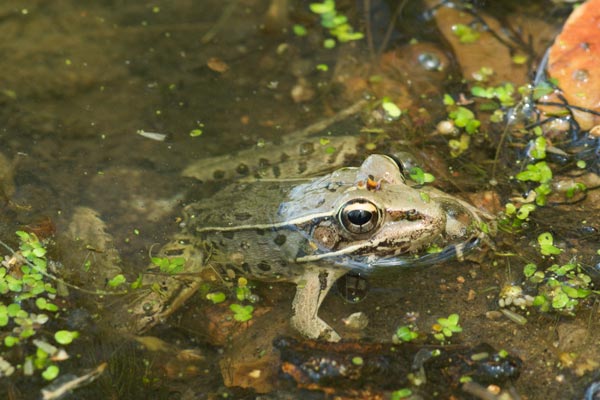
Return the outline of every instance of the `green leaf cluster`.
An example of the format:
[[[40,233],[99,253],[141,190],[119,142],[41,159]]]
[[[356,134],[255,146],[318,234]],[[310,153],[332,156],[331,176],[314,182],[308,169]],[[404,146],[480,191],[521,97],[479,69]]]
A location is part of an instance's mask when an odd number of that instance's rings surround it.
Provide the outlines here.
[[[6,349],[18,348],[17,352],[1,353],[0,358],[5,364],[2,368],[4,372],[18,370],[11,367],[10,363],[15,354],[23,358],[15,361],[23,368],[17,369],[27,376],[31,376],[38,370],[44,380],[54,380],[60,371],[53,358],[60,350],[40,337],[40,331],[49,332],[46,323],[51,319],[50,315],[58,311],[58,306],[52,301],[56,295],[56,290],[51,281],[52,277],[47,271],[46,247],[35,234],[22,231],[16,231],[19,241],[19,250],[11,256],[5,257],[0,268],[0,333],[3,338],[2,343]],[[59,330],[54,333],[54,339],[58,345],[68,345],[78,336],[78,332],[63,330]]]
[[[453,157],[457,157],[469,148],[470,142],[470,138],[469,136],[477,133],[481,123],[470,109],[462,106],[458,106],[454,100],[449,94],[445,94],[443,100],[447,110],[449,119],[452,120],[455,126],[462,129],[466,134],[462,133],[459,139],[453,139],[448,142]]]
[[[337,12],[336,7],[335,0],[325,0],[321,3],[312,3],[308,6],[312,12],[319,15],[321,20],[321,25],[329,30],[330,35],[341,43],[363,39],[364,34],[360,32],[355,32],[352,26],[348,22],[348,18],[344,15]],[[325,44],[325,47],[329,48],[335,46],[335,40],[333,43]]]
[[[502,107],[511,107],[515,105],[515,100],[513,97],[515,90],[514,86],[510,83],[504,83],[506,84],[495,87],[472,86],[471,93],[473,96],[488,99],[497,99]]]
[[[419,335],[412,325],[406,325],[404,326],[400,326],[396,331],[392,339],[394,343],[410,342],[418,338]]]
[[[435,178],[432,174],[424,172],[420,167],[415,167],[409,168],[409,175],[410,179],[417,183],[417,184],[422,185],[426,183],[430,183],[434,182]]]
[[[449,112],[449,116],[454,122],[455,126],[460,128],[464,128],[467,133],[472,134],[476,134],[481,123],[480,121],[476,119],[474,114],[471,110],[467,108],[462,106],[458,106]]]
[[[182,272],[184,268],[186,260],[184,257],[152,257],[151,259],[152,263],[159,267],[160,271],[167,274],[177,274]]]
[[[463,24],[457,24],[452,26],[452,31],[454,35],[458,37],[460,42],[465,44],[472,43],[476,42],[480,37],[480,33],[474,29],[467,25]]]
[[[434,333],[434,337],[438,340],[442,341],[453,336],[453,333],[457,333],[462,332],[462,328],[459,324],[459,314],[454,313],[445,318],[439,318],[436,325],[435,323],[433,327]]]
[[[573,263],[562,265],[554,264],[545,271],[540,271],[535,268],[530,266],[525,275],[529,275],[529,280],[534,283],[541,283],[537,295],[534,299],[533,305],[539,307],[541,311],[546,312],[552,310],[569,313],[573,313],[575,309],[579,304],[581,300],[586,298],[595,292],[590,288],[591,280],[590,276],[582,272],[581,265]]]
[[[253,316],[254,307],[251,305],[242,305],[234,303],[230,305],[230,309],[234,314],[234,319],[239,322],[245,322],[250,320]]]
[[[522,171],[515,176],[517,180],[525,182],[527,181],[540,183],[534,190],[536,194],[536,198],[535,201],[537,205],[541,206],[545,205],[547,201],[547,197],[551,192],[551,181],[553,176],[552,171],[545,161],[540,161],[534,164],[530,164],[526,166],[526,170]]]
[[[544,232],[538,236],[537,240],[540,247],[540,251],[542,255],[557,255],[562,253],[562,249],[558,248],[559,247],[554,246],[554,242],[553,237],[550,232]]]
[[[545,96],[549,95],[555,91],[555,89],[558,85],[558,80],[552,78],[547,81],[543,81],[537,84],[533,89],[529,89],[532,95],[534,101],[536,101],[541,99]],[[568,113],[568,110],[565,109],[565,112]]]
[[[529,263],[524,266],[523,273],[526,278],[532,283],[538,285],[538,293],[534,299],[533,305],[539,307],[541,311],[547,312],[552,310],[561,312],[572,313],[579,304],[581,300],[586,298],[595,292],[591,289],[592,282],[591,277],[584,272],[582,266],[578,263],[572,261],[562,265],[556,263],[545,269],[539,269],[537,265],[533,263]],[[552,235],[548,233],[543,233],[537,238],[540,245],[540,251],[542,255],[552,255],[559,254],[562,250],[554,246]]]
[[[507,203],[505,206],[505,210],[504,215],[500,218],[499,223],[499,228],[505,231],[509,232],[513,232],[519,230],[523,224],[529,217],[530,213],[536,209],[536,205],[531,203],[527,203],[523,204],[518,208],[512,203]]]

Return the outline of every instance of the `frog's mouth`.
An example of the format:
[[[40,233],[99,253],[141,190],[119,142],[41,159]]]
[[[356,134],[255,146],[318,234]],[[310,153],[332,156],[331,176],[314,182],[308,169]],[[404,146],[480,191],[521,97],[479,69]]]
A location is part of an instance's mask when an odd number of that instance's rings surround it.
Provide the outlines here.
[[[382,257],[374,255],[358,256],[349,256],[353,251],[346,248],[339,251],[317,254],[305,255],[297,258],[295,262],[316,262],[329,260],[333,261],[335,265],[351,268],[355,268],[368,269],[378,267],[422,267],[440,263],[454,259],[462,261],[467,253],[479,247],[484,236],[480,235],[459,243],[451,244],[445,247],[438,252],[430,253],[420,256],[412,254],[402,253],[398,255],[387,257]]]

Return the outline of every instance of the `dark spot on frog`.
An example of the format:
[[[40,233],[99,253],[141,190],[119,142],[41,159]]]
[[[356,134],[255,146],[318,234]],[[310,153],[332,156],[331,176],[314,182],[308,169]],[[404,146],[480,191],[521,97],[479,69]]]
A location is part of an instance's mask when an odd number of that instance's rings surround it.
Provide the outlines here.
[[[250,248],[250,244],[246,241],[241,241],[240,244],[240,248],[244,250],[248,250]]]
[[[223,179],[225,176],[225,172],[222,170],[215,170],[213,173],[213,179],[218,180]]]
[[[256,228],[255,233],[260,236],[264,236],[265,232],[265,230],[261,229],[257,229]]]
[[[263,271],[269,271],[271,270],[271,266],[265,261],[262,261],[257,264],[257,266],[258,268]]]
[[[245,262],[243,262],[241,266],[244,272],[250,274],[251,274],[251,269],[249,263]]]
[[[248,175],[249,171],[249,169],[247,165],[243,163],[240,163],[237,167],[236,169],[237,173],[244,176]]]
[[[308,142],[304,142],[306,143],[301,144],[299,148],[299,154],[302,156],[309,155],[313,153],[314,151],[314,147],[313,143]]]
[[[274,239],[274,243],[279,246],[281,246],[286,243],[287,238],[285,235],[281,234],[278,234]]]
[[[233,239],[235,235],[236,234],[232,231],[224,231],[223,233],[222,231],[222,236],[227,239]]]
[[[272,170],[275,178],[279,178],[281,174],[281,172],[279,166],[273,166]]]
[[[287,161],[290,157],[290,156],[285,153],[282,153],[280,157],[280,161],[283,162]]]
[[[304,161],[299,161],[298,164],[298,173],[300,174],[304,173],[307,169],[307,163]]]
[[[263,169],[269,167],[270,165],[270,164],[269,160],[264,158],[260,158],[259,161],[259,168]]]
[[[304,257],[308,254],[304,248],[305,247],[300,247],[297,252],[295,256],[295,259],[298,259]]]
[[[244,221],[249,219],[253,216],[249,213],[245,212],[239,212],[241,213],[236,213],[234,214],[237,221]]]

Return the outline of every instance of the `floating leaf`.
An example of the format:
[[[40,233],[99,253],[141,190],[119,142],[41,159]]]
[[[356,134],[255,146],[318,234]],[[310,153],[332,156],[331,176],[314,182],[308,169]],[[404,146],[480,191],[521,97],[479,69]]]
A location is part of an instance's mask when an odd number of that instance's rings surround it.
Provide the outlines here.
[[[126,281],[126,279],[123,274],[119,274],[117,275],[108,281],[108,285],[113,288],[117,287],[125,283]]]
[[[55,379],[59,374],[59,367],[55,365],[50,365],[41,374],[44,379],[48,381]]]
[[[210,293],[206,295],[206,297],[207,299],[212,301],[215,304],[221,303],[226,300],[226,295],[222,292],[216,292],[214,293]]]
[[[79,332],[76,331],[60,330],[56,332],[55,331],[54,337],[55,341],[60,344],[65,345],[69,344],[75,339],[79,336]]]

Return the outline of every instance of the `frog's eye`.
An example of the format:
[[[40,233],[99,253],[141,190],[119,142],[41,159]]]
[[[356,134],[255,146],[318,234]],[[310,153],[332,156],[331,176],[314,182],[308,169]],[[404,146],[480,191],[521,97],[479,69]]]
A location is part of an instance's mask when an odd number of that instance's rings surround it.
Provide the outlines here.
[[[362,234],[371,232],[378,227],[380,218],[380,212],[377,206],[368,200],[360,199],[358,200],[353,200],[344,204],[340,209],[338,216],[341,225],[349,232],[353,234]]]

